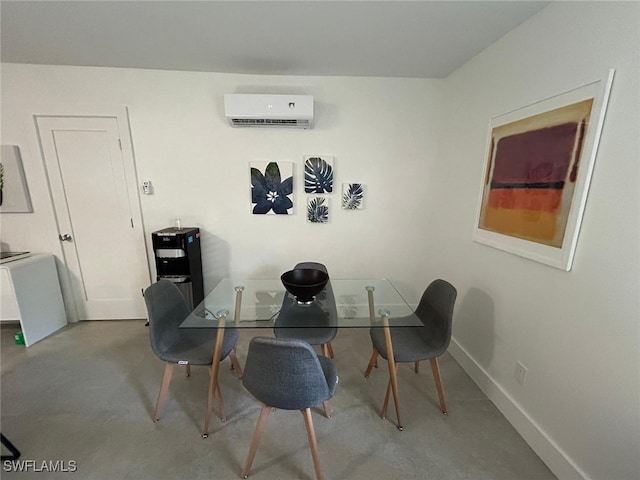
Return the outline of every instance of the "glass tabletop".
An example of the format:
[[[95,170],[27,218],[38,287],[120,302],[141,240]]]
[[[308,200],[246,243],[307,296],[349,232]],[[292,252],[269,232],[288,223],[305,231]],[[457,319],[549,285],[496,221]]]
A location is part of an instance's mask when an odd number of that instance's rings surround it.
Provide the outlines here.
[[[204,300],[180,326],[180,328],[214,328],[220,325],[219,318],[225,318],[224,326],[242,328],[271,328],[278,327],[287,328],[350,327],[383,327],[382,313],[388,315],[390,326],[418,326],[422,324],[405,300],[387,279],[331,279],[325,288],[310,305],[300,304],[287,292],[279,279],[239,279],[225,278],[206,296]],[[374,303],[370,305],[370,292]],[[239,299],[239,308],[235,309]]]

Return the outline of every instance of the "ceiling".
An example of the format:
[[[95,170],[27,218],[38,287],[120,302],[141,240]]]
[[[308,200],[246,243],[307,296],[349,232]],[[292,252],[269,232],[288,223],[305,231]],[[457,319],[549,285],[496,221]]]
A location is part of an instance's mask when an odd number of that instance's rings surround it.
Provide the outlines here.
[[[87,1],[47,1],[1,0],[0,57],[3,62],[261,74],[402,77],[443,78],[511,30],[546,6],[550,2],[532,1],[321,1],[308,0],[288,1]]]

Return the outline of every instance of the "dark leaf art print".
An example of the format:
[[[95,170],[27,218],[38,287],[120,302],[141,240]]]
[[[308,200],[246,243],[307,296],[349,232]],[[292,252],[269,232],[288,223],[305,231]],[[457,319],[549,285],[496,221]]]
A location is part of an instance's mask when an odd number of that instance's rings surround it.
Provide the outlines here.
[[[364,189],[362,184],[358,183],[350,183],[348,184],[343,184],[342,209],[353,210],[363,209],[364,193]]]
[[[293,207],[293,203],[290,197],[293,191],[293,164],[289,162],[250,162],[251,180],[251,193],[253,209],[253,214],[289,214]]]
[[[328,223],[329,210],[326,198],[322,197],[313,197],[308,199],[307,208],[307,221],[313,223]]]
[[[306,157],[304,167],[304,173],[305,177],[304,181],[305,187],[305,193],[331,193],[333,190],[333,157],[326,157],[322,158],[315,156],[310,157]]]

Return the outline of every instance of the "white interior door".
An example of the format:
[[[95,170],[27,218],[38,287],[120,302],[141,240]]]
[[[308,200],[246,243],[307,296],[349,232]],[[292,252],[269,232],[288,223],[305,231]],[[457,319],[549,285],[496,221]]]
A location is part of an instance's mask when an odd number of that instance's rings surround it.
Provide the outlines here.
[[[52,116],[35,116],[58,225],[63,252],[79,320],[146,318],[146,312],[142,291],[149,283],[149,275],[130,140],[122,141],[123,130],[128,136],[128,129],[122,129],[122,120],[115,116],[94,117]]]

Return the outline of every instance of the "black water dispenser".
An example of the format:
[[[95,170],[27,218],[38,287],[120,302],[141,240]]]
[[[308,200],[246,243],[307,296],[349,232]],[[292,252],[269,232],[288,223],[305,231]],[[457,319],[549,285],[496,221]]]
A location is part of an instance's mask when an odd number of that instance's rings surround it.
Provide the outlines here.
[[[192,310],[203,301],[204,295],[199,228],[191,227],[178,228],[174,227],[169,227],[152,233],[152,241],[155,257],[157,280],[166,279],[175,283],[185,298],[189,306]]]

